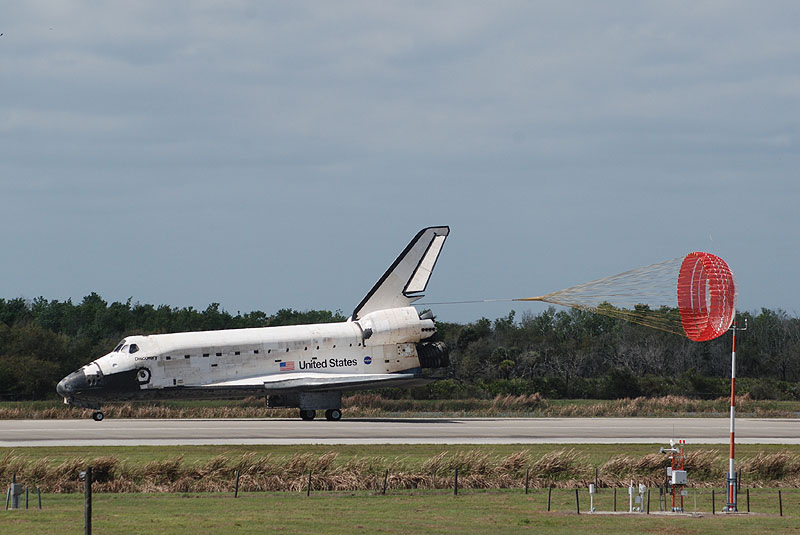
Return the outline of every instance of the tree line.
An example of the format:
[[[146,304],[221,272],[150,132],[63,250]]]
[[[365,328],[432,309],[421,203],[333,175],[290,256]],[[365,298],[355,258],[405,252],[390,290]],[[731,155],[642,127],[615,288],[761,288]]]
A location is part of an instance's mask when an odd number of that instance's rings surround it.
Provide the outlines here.
[[[431,388],[476,395],[527,394],[538,392],[549,398],[617,399],[626,397],[680,395],[701,398],[715,398],[730,394],[731,335],[727,334],[708,342],[693,342],[684,337],[589,312],[573,309],[559,310],[552,307],[538,314],[524,313],[518,321],[514,312],[493,321],[484,318],[466,325],[438,323],[439,333],[453,350],[448,380]],[[762,309],[759,313],[745,312],[737,315],[740,326],[747,321],[747,330],[737,333],[737,389],[757,399],[800,399],[800,320],[781,310]]]
[[[450,367],[434,372],[441,380],[421,389],[389,391],[392,397],[439,398],[487,397],[502,394],[541,394],[549,398],[581,398],[600,399],[677,394],[699,397],[719,397],[729,392],[731,340],[728,334],[710,342],[696,343],[682,337],[579,310],[550,308],[538,314],[524,313],[518,320],[514,311],[493,321],[485,318],[466,324],[439,322],[436,337],[451,348]],[[108,303],[94,292],[78,303],[44,299],[0,299],[0,399],[21,400],[55,398],[54,385],[65,375],[110,350],[126,335],[274,326],[341,321],[347,319],[338,311],[281,309],[271,315],[260,311],[232,315],[214,302],[203,311],[188,307],[157,306],[129,301]],[[737,384],[755,398],[800,399],[800,320],[781,310],[762,309],[759,313],[739,313],[740,322],[747,317],[748,329],[737,336]]]

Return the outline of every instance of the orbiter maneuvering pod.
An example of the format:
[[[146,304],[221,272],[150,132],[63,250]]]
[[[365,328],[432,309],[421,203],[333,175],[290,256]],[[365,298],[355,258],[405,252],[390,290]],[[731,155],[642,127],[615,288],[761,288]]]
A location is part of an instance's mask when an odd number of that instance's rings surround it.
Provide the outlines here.
[[[412,386],[426,382],[421,376],[422,368],[440,368],[448,365],[448,352],[443,343],[424,342],[436,332],[431,317],[421,316],[411,304],[422,296],[449,232],[449,226],[425,228],[418,233],[356,308],[347,322],[335,323],[164,334],[126,337],[109,353],[91,362],[60,381],[56,389],[67,404],[94,409],[93,419],[102,421],[101,402],[131,400],[196,399],[231,399],[266,395],[268,407],[298,407],[303,420],[312,420],[318,410],[324,410],[327,420],[340,420],[342,391],[385,387]]]

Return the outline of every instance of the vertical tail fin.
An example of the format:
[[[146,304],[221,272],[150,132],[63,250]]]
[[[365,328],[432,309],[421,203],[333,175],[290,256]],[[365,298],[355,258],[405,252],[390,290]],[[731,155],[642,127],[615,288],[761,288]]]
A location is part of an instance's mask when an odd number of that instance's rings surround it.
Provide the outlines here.
[[[355,309],[352,315],[353,321],[373,311],[405,307],[422,297],[446,238],[449,233],[449,226],[427,227],[418,233]]]

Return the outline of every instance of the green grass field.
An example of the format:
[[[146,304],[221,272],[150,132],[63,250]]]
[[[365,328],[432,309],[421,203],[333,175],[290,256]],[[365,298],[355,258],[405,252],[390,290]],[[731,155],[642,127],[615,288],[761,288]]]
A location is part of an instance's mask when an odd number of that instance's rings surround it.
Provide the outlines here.
[[[427,490],[401,490],[389,488],[386,497],[375,491],[314,491],[307,498],[303,474],[299,474],[303,490],[280,492],[242,492],[237,500],[233,496],[234,479],[230,473],[220,491],[199,493],[137,492],[105,493],[94,491],[93,533],[122,535],[147,533],[174,534],[197,532],[203,535],[265,533],[410,533],[443,534],[570,533],[602,530],[609,533],[656,533],[705,534],[794,533],[800,532],[800,488],[784,488],[782,492],[784,517],[779,517],[778,490],[773,488],[750,488],[750,504],[752,515],[726,515],[718,513],[723,505],[722,473],[725,467],[720,466],[719,486],[715,489],[717,515],[712,515],[711,488],[690,488],[684,504],[686,512],[698,511],[701,515],[692,517],[660,516],[659,490],[653,486],[650,497],[651,515],[612,515],[588,514],[590,498],[585,486],[592,478],[578,482],[581,514],[576,514],[575,488],[553,488],[551,512],[547,512],[547,489],[533,488],[527,496],[523,491],[523,479],[518,478],[518,487],[488,490],[461,487],[457,497],[451,489]],[[205,465],[224,455],[232,460],[249,455],[270,455],[280,464],[304,453],[318,457],[337,452],[333,465],[343,466],[365,458],[395,461],[396,466],[420,467],[439,454],[501,458],[526,450],[532,459],[560,450],[571,450],[591,465],[600,466],[615,455],[643,456],[658,452],[653,444],[597,445],[516,445],[222,446],[150,447],[24,448],[0,449],[0,461],[21,457],[54,465],[79,458],[89,460],[116,455],[123,463],[142,464],[183,456],[185,464]],[[27,535],[83,532],[83,496],[80,492],[43,494],[43,510],[0,511],[0,535]],[[742,459],[765,452],[800,454],[800,446],[741,445],[737,451]],[[603,488],[594,497],[596,511],[614,510],[614,489]],[[627,488],[616,488],[616,510],[628,510]],[[726,457],[726,446],[698,446]],[[740,511],[746,511],[746,493],[740,495]],[[30,507],[37,503],[31,494]]]
[[[235,500],[231,494],[98,494],[93,497],[93,533],[118,535],[156,533],[168,535],[189,533],[218,534],[308,533],[349,534],[356,533],[495,534],[529,533],[568,534],[577,532],[634,533],[726,534],[796,533],[800,528],[800,490],[784,491],[784,517],[778,517],[777,491],[768,490],[753,491],[750,505],[764,515],[710,515],[710,490],[698,496],[698,507],[706,512],[702,516],[618,515],[587,514],[588,493],[581,491],[582,514],[576,515],[574,490],[553,490],[552,511],[546,513],[547,491],[541,490],[527,495],[520,492],[491,492],[469,491],[453,496],[451,492],[414,492],[394,493],[384,496],[360,493],[335,494],[315,493],[309,498],[303,493],[272,493],[246,494]],[[0,511],[0,532],[4,535],[50,535],[54,533],[81,533],[83,529],[83,496],[79,494],[44,496],[44,510]],[[613,493],[607,489],[596,497],[596,509],[611,510]],[[618,490],[618,507],[628,506],[622,490]],[[657,499],[651,496],[651,513],[657,510]]]

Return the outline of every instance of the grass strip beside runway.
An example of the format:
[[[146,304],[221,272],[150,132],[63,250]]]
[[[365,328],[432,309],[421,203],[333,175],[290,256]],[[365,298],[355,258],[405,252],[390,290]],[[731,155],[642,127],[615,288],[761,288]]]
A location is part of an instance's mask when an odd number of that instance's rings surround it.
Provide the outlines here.
[[[233,489],[234,473],[240,472],[242,489],[250,492],[295,491],[306,486],[308,472],[313,473],[313,489],[336,491],[376,491],[387,477],[389,489],[443,489],[451,486],[455,469],[459,469],[462,489],[498,489],[521,488],[527,472],[532,489],[551,486],[567,488],[584,487],[597,478],[600,486],[625,486],[631,478],[654,486],[662,482],[669,459],[653,445],[422,445],[159,447],[21,448],[0,451],[0,481],[9,480],[14,472],[18,481],[31,487],[39,486],[46,492],[80,492],[79,472],[90,464],[96,472],[96,492],[219,492]],[[738,467],[742,469],[745,486],[762,486],[800,487],[800,446],[742,445],[738,451]],[[691,483],[703,487],[721,484],[727,465],[727,450],[723,445],[687,447],[687,468]]]
[[[344,464],[355,458],[376,457],[392,460],[399,459],[410,465],[418,465],[435,456],[445,452],[452,454],[471,452],[497,457],[504,457],[524,450],[534,457],[560,450],[573,450],[593,466],[599,466],[615,455],[641,456],[658,453],[659,445],[653,444],[434,444],[307,445],[224,445],[156,446],[84,446],[0,448],[0,459],[9,456],[19,456],[31,461],[46,459],[48,464],[53,465],[77,458],[88,460],[100,457],[114,456],[125,462],[142,464],[147,462],[168,460],[180,456],[185,464],[206,463],[220,455],[232,458],[250,454],[260,456],[270,455],[276,458],[286,459],[299,454],[323,455],[333,452],[337,454],[334,465]],[[800,456],[800,445],[760,444],[741,444],[736,447],[737,457],[741,459],[761,453],[786,452]],[[699,449],[712,452],[727,459],[729,445],[708,444],[694,445],[690,443],[686,447],[686,453]]]
[[[528,395],[498,395],[491,399],[418,400],[385,398],[378,394],[362,393],[342,398],[345,418],[404,418],[431,417],[436,418],[495,417],[726,417],[729,413],[730,398],[726,397],[702,400],[679,396],[607,400],[574,399],[570,400],[547,399],[538,394]],[[267,409],[263,398],[252,397],[240,400],[194,401],[177,400],[160,402],[110,403],[102,407],[108,418],[167,419],[188,418],[297,418],[297,409]],[[58,419],[89,418],[92,411],[66,406],[58,400],[46,401],[0,402],[0,419]],[[737,397],[737,414],[742,417],[781,418],[797,418],[800,414],[800,401],[754,400],[747,393]]]
[[[701,517],[666,517],[653,514],[607,516],[587,514],[588,494],[582,493],[582,515],[575,514],[575,494],[569,490],[553,491],[551,513],[546,512],[547,490],[526,495],[519,492],[492,492],[464,491],[457,496],[441,492],[404,492],[384,496],[361,493],[340,494],[316,493],[309,498],[303,493],[267,493],[247,494],[235,500],[231,494],[94,494],[93,533],[122,535],[144,533],[178,534],[193,533],[216,534],[309,533],[343,534],[368,533],[482,534],[490,532],[496,535],[523,533],[571,534],[577,532],[633,533],[679,533],[689,535],[727,535],[735,530],[738,535],[796,533],[800,528],[800,490],[784,491],[784,517],[778,517],[776,491],[759,490],[765,515],[711,515],[708,492],[699,504],[706,514]],[[0,532],[6,535],[49,535],[53,533],[80,533],[83,528],[83,495],[45,496],[44,510],[0,511]],[[603,508],[609,509],[611,492],[605,490]]]

